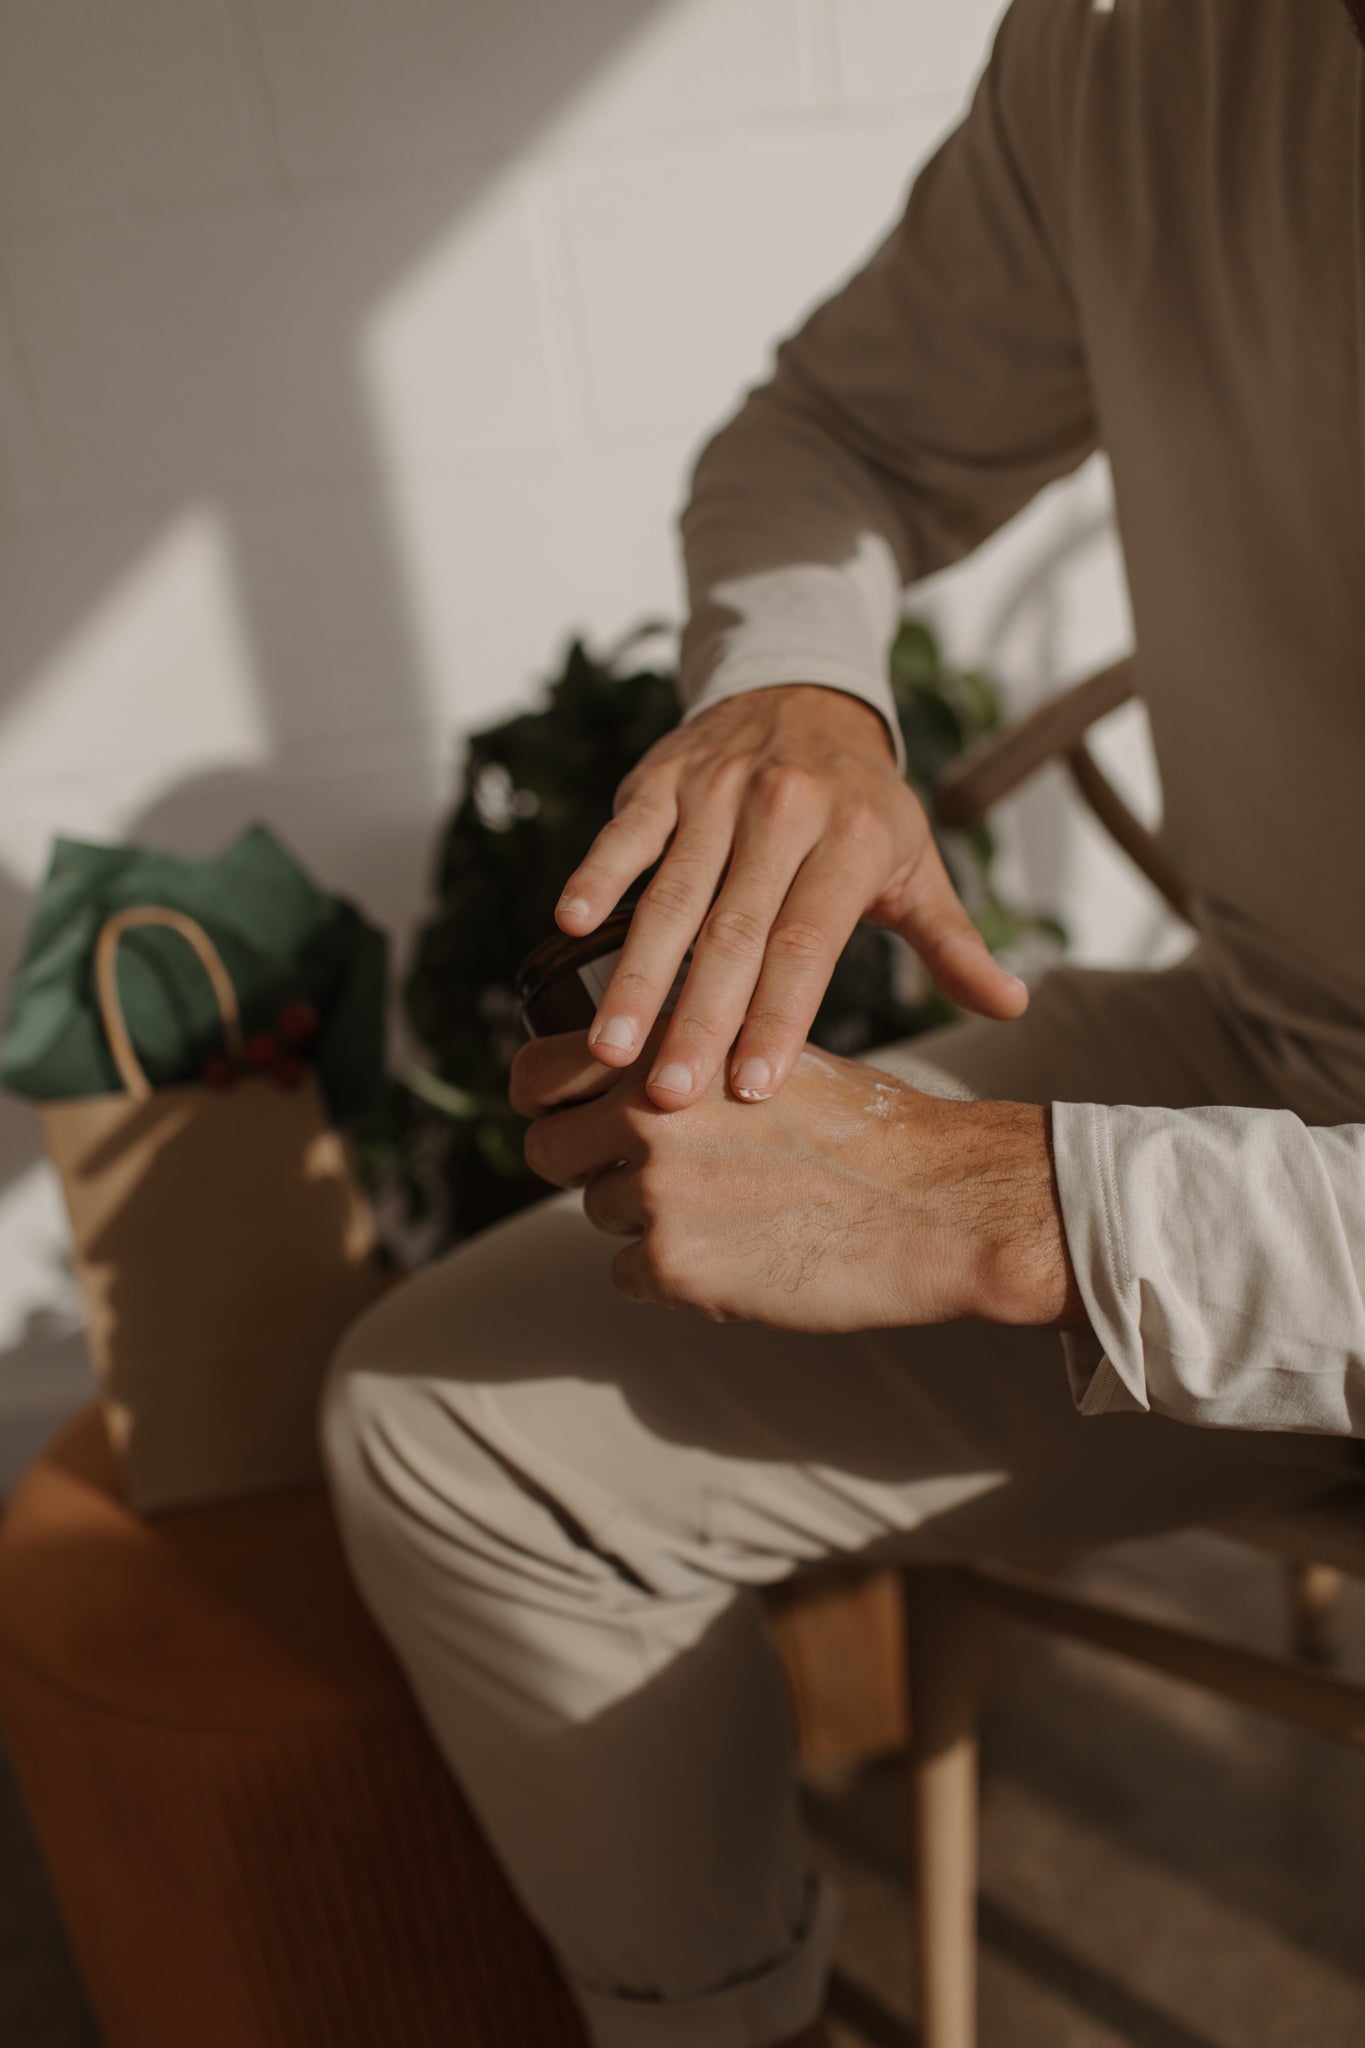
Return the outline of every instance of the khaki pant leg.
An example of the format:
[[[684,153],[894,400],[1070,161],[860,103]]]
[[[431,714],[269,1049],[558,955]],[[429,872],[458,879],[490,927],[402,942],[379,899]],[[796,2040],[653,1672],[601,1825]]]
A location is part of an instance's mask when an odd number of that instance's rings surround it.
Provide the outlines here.
[[[794,1336],[640,1307],[615,1295],[607,1275],[615,1244],[589,1229],[571,1197],[496,1228],[409,1282],[365,1320],[343,1348],[328,1401],[325,1440],[341,1522],[359,1585],[408,1672],[431,1727],[521,1894],[567,1968],[600,2048],[753,2048],[794,2035],[819,2011],[832,1936],[832,1907],[799,1838],[788,1704],[753,1589],[832,1557],[957,1557],[1092,1543],[1314,1488],[1341,1470],[1343,1447],[1323,1440],[1202,1434],[1153,1417],[1080,1418],[1072,1407],[1055,1338],[976,1325],[831,1338]],[[1098,1091],[1097,1047],[1112,1044],[1119,1099],[1191,1100],[1220,1044],[1192,1012],[1183,983],[1168,1007],[1154,977],[1065,977],[1021,1026],[966,1026],[929,1044],[938,1071],[986,1092],[1055,1094],[1059,1063]]]

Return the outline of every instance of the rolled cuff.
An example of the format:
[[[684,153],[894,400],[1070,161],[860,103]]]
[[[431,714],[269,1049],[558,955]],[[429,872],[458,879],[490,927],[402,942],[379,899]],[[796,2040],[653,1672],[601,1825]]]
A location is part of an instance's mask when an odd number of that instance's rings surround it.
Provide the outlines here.
[[[1053,1104],[1051,1123],[1065,1233],[1094,1336],[1070,1338],[1065,1349],[1073,1394],[1082,1414],[1147,1411],[1199,1427],[1365,1436],[1365,1214],[1361,1197],[1365,1125],[1312,1128],[1288,1110],[1216,1104],[1171,1111],[1157,1106]]]
[[[1054,1102],[1051,1106],[1052,1147],[1066,1243],[1090,1325],[1085,1331],[1063,1333],[1062,1346],[1073,1401],[1084,1416],[1115,1412],[1151,1412],[1136,1301],[1129,1302],[1128,1264],[1108,1122],[1098,1105]]]
[[[810,1880],[810,1906],[794,1946],[778,1959],[702,1997],[681,2001],[661,2001],[610,1995],[574,1987],[595,2048],[760,2048],[796,2035],[813,2025],[822,2011],[839,1919],[837,1893],[823,1873]]]

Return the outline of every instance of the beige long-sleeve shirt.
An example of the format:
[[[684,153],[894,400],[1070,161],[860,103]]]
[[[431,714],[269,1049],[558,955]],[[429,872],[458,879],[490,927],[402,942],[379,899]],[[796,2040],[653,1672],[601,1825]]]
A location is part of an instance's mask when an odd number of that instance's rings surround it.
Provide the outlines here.
[[[1038,492],[1102,445],[1110,458],[1136,625],[1139,674],[1163,778],[1166,844],[1193,889],[1206,973],[1279,1089],[1287,1110],[1176,1111],[1055,1104],[1052,1120],[1068,1239],[1096,1337],[1067,1349],[1074,1390],[1084,1409],[1147,1408],[1193,1422],[1365,1435],[1365,387],[1365,59],[1336,0],[1014,0],[970,114],[916,181],[902,220],[872,261],[780,350],[775,374],[703,453],[683,528],[693,606],[681,676],[690,714],[734,692],[799,680],[847,689],[891,715],[885,657],[907,584],[966,554]]]

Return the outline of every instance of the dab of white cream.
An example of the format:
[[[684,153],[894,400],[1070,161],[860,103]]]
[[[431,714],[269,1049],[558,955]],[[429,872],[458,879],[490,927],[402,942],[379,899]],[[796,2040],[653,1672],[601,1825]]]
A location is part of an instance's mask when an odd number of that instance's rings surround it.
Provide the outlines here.
[[[799,1064],[808,1066],[823,1074],[838,1079],[840,1070],[824,1059],[816,1052],[808,1048],[800,1054]]]

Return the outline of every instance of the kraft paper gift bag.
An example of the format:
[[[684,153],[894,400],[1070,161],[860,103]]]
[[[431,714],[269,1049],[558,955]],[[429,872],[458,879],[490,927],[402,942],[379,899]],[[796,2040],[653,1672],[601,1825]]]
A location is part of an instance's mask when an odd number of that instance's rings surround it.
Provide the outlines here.
[[[272,832],[256,823],[214,856],[192,857],[141,846],[108,846],[57,839],[14,981],[0,1049],[0,1082],[32,1101],[63,1100],[108,1092],[120,1083],[92,989],[92,964],[99,933],[110,915],[151,904],[184,913],[206,932],[229,972],[246,1037],[271,1030],[284,1004],[301,1001],[316,1013],[318,1029],[309,1054],[332,1118],[344,1126],[373,1107],[382,1091],[388,946],[353,904],[321,888]],[[198,1079],[204,1058],[221,1045],[221,1024],[209,982],[193,953],[173,934],[151,926],[122,949],[119,962],[120,1003],[145,1073],[157,1088]]]
[[[111,1437],[123,1460],[130,1502],[144,1512],[304,1483],[319,1471],[315,1412],[327,1363],[347,1325],[383,1290],[387,1277],[375,1262],[372,1218],[310,1070],[288,1089],[269,1074],[245,1076],[228,1088],[190,1084],[151,1089],[123,1018],[116,966],[119,941],[133,927],[158,924],[181,934],[201,960],[219,1008],[227,1054],[241,1066],[242,1032],[233,984],[214,945],[194,919],[159,906],[118,911],[101,929],[95,959],[98,1005],[122,1089],[39,1106],[45,1137],[64,1189],[94,1362],[101,1378]]]

